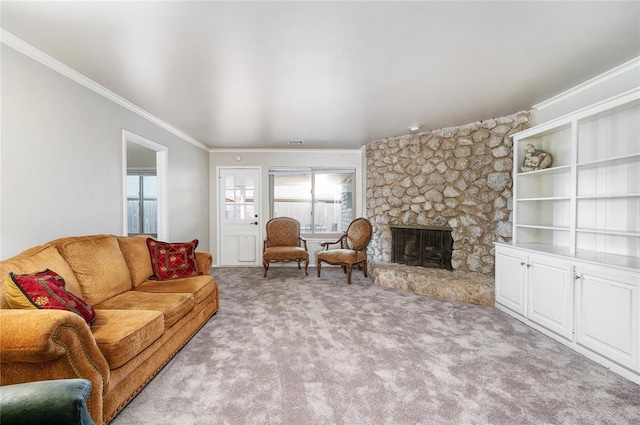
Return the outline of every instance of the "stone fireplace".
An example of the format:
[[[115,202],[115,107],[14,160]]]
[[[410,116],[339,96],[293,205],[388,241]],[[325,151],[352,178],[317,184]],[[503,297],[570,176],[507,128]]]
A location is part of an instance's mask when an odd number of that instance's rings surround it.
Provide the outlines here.
[[[375,232],[368,251],[372,262],[372,272],[375,282],[384,286],[404,287],[415,292],[427,293],[449,299],[459,299],[478,304],[493,304],[494,243],[511,241],[512,179],[513,160],[511,135],[525,129],[529,120],[528,111],[510,115],[461,126],[388,138],[369,142],[366,146],[367,176],[367,215],[372,221]],[[452,246],[450,270],[393,263],[392,225],[399,226],[445,227],[451,229]],[[421,288],[415,283],[426,279]]]

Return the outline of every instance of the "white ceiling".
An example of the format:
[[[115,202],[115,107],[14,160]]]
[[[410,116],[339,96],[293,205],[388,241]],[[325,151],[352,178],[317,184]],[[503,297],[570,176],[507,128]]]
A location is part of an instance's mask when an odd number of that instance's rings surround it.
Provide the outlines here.
[[[421,124],[423,130],[459,125],[520,111],[640,55],[640,1],[565,2],[485,1],[459,2],[432,1],[310,2],[217,2],[211,1],[77,2],[21,2],[1,1],[1,27],[208,146],[219,148],[288,148],[287,140],[304,139],[303,148],[355,148],[378,138],[409,133],[408,125]]]

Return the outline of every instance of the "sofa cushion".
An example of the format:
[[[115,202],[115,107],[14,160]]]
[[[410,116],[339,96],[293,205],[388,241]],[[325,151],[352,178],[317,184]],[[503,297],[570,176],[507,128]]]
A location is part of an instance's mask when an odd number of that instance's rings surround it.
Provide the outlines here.
[[[115,236],[109,235],[100,235],[100,236],[72,239],[61,246],[63,255],[70,265],[78,280],[84,299],[94,306],[99,303],[131,289],[132,285],[128,267]]]
[[[43,271],[30,274],[16,274],[12,273],[5,279],[5,296],[11,308],[20,309],[45,309],[66,310],[78,314],[90,325],[95,318],[95,310],[80,298],[68,292],[65,288],[65,282],[63,278],[53,271],[48,269]]]
[[[128,291],[93,306],[97,310],[107,309],[118,310],[152,310],[159,311],[163,314],[165,330],[171,327],[194,307],[194,298],[191,294],[185,293],[153,293],[137,291]]]
[[[110,369],[115,369],[125,364],[162,336],[164,329],[164,323],[162,313],[158,311],[148,310],[97,310],[96,320],[91,328],[93,335],[100,350],[106,359]]]
[[[213,279],[210,275],[203,275],[187,278],[177,279],[166,281],[162,281],[148,280],[134,289],[137,291],[157,293],[189,293],[193,295],[195,304],[198,304],[217,289]]]
[[[136,287],[143,282],[148,280],[149,276],[154,274],[151,264],[149,249],[147,245],[147,235],[137,235],[139,236],[121,237],[117,238],[119,245],[128,267],[132,281],[133,287]]]
[[[47,269],[55,270],[65,281],[67,291],[79,297],[83,297],[79,284],[72,270],[66,260],[63,258],[55,247],[49,244],[45,245],[34,247],[6,260],[0,262],[0,280],[8,277],[10,272],[17,274],[33,273],[39,271]],[[0,304],[4,309],[9,307],[4,296],[4,287],[2,286],[3,295],[0,300]]]
[[[153,271],[153,278],[159,280],[165,280],[195,276],[203,274],[198,269],[198,267],[195,256],[195,250],[198,244],[197,238],[190,242],[168,243],[148,238],[147,243]]]

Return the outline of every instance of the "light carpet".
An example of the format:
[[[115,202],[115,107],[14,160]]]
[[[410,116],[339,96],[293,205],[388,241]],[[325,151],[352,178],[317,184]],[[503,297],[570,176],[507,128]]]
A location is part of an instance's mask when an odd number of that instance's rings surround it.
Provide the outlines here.
[[[272,267],[267,278],[262,277],[262,268],[214,268],[212,273],[220,287],[220,310],[115,419],[113,425],[146,424],[285,424],[300,425],[323,424],[367,425],[442,424],[640,424],[640,387],[493,308],[444,301],[378,286],[355,270],[351,286],[339,268],[323,266],[321,279],[316,277],[314,268],[307,277],[298,268]]]

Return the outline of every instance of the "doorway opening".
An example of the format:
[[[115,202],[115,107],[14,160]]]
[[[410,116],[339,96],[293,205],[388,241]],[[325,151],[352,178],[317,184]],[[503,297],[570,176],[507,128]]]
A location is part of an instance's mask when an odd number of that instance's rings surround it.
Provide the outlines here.
[[[123,212],[123,235],[147,234],[161,240],[168,240],[167,215],[167,148],[154,142],[123,129],[123,167],[124,171],[123,184],[124,203]]]

